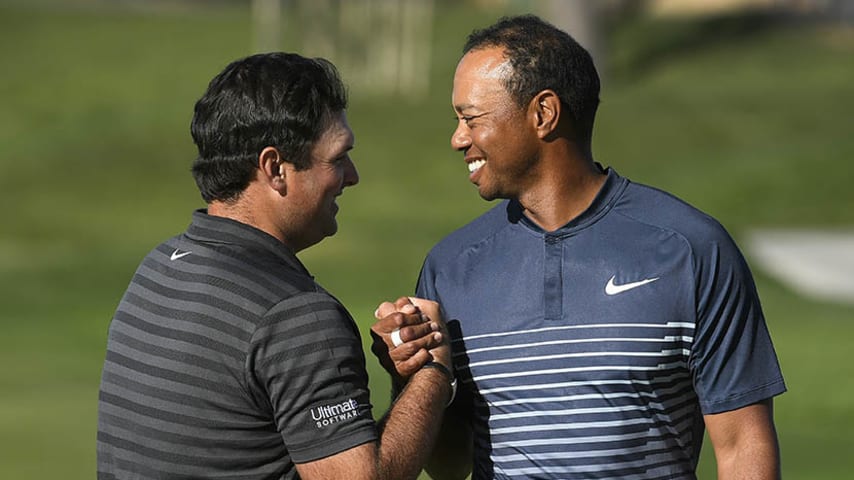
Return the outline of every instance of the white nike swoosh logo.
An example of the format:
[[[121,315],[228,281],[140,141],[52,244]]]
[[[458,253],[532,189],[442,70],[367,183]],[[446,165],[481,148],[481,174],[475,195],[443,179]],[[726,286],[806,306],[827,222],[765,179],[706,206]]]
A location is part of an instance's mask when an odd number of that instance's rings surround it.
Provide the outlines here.
[[[191,251],[183,252],[181,254],[177,248],[171,255],[169,259],[173,261],[179,259],[192,253]]]
[[[635,282],[627,283],[622,285],[618,285],[614,284],[615,276],[612,276],[608,282],[605,287],[605,293],[608,295],[615,295],[638,287],[655,281],[659,279],[660,277],[651,278]]]

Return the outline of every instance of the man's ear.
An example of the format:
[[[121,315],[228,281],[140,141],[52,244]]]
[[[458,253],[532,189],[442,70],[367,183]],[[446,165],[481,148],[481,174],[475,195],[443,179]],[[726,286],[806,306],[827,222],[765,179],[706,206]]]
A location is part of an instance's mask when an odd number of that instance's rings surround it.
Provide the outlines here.
[[[561,102],[557,94],[553,90],[547,89],[538,93],[532,100],[530,105],[535,117],[535,127],[537,131],[538,137],[542,139],[547,137],[557,130],[560,118],[562,106]]]
[[[282,195],[286,194],[286,174],[287,166],[276,147],[268,146],[263,149],[259,155],[258,160],[258,164],[260,172],[261,180]]]

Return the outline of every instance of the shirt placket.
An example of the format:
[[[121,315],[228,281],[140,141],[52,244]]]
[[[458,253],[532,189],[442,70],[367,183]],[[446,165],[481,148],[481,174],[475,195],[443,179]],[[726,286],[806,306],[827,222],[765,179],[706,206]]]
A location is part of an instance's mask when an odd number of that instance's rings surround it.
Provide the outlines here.
[[[561,319],[563,314],[563,282],[562,267],[563,263],[562,258],[562,239],[560,236],[547,234],[544,238],[544,303],[545,309],[544,316],[546,321],[553,321]]]

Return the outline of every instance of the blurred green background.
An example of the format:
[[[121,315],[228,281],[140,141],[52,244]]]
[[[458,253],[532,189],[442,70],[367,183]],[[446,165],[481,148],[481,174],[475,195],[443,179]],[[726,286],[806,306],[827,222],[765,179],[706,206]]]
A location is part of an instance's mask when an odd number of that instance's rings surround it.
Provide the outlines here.
[[[97,392],[109,319],[138,262],[155,244],[187,227],[191,210],[203,206],[188,170],[195,153],[188,129],[193,105],[211,78],[232,60],[252,53],[252,18],[247,2],[159,2],[157,8],[141,8],[142,2],[52,1],[0,1],[0,202],[7,216],[0,230],[0,479],[94,478]],[[854,117],[854,29],[848,25],[752,13],[683,17],[648,16],[638,11],[606,19],[602,25],[607,64],[594,144],[596,159],[634,180],[666,189],[718,218],[739,242],[755,227],[850,228],[854,223]],[[465,35],[505,14],[527,11],[533,2],[435,2],[430,54],[418,60],[429,64],[429,87],[423,96],[384,94],[352,85],[349,120],[358,137],[354,157],[362,182],[339,199],[339,234],[300,255],[322,284],[338,296],[359,321],[366,345],[373,311],[379,301],[411,293],[424,255],[437,240],[490,206],[477,196],[460,156],[448,147],[455,123],[449,103],[452,75]],[[753,266],[768,321],[790,391],[775,402],[786,479],[851,479],[851,430],[854,426],[854,306],[813,301],[795,294]],[[376,416],[387,408],[388,379],[373,358],[368,358]],[[299,30],[286,22],[281,35],[281,49],[300,51]],[[699,478],[715,478],[711,450],[707,443]]]

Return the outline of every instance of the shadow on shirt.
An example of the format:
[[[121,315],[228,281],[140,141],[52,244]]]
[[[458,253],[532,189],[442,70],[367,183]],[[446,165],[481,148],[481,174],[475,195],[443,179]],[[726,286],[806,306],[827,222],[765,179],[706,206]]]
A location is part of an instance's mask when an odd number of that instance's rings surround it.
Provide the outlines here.
[[[492,449],[492,443],[489,428],[489,422],[490,412],[487,404],[475,387],[469,365],[470,360],[468,356],[459,320],[455,319],[446,322],[452,339],[452,348],[455,373],[458,383],[458,388],[456,398],[446,415],[450,414],[458,421],[467,423],[473,432],[474,444],[472,463],[473,467],[471,480],[494,479],[494,465],[491,459]]]

